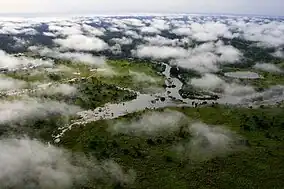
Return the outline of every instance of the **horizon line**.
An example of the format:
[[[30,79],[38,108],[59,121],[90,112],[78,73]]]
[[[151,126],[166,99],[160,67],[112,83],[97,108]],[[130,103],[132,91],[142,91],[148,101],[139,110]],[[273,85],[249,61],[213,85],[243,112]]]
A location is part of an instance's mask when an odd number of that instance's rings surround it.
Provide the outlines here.
[[[14,17],[28,18],[41,17],[55,17],[59,16],[84,17],[91,17],[89,16],[98,17],[121,17],[134,16],[132,17],[139,16],[188,16],[192,15],[201,16],[221,16],[238,17],[242,16],[259,17],[281,18],[284,18],[284,15],[275,15],[259,14],[255,14],[249,13],[251,14],[243,13],[201,13],[197,12],[187,13],[176,13],[148,12],[139,12],[133,13],[135,12],[123,13],[63,13],[56,12],[52,13],[0,13],[0,17]]]

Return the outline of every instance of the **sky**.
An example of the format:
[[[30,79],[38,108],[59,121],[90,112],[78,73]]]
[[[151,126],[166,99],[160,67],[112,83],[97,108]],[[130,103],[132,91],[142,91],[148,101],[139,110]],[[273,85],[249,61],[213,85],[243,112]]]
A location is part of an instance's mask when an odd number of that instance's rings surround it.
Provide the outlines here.
[[[284,16],[284,4],[283,0],[141,0],[137,1],[133,0],[0,0],[0,14],[51,14],[55,13],[64,14],[116,14],[139,13],[215,13],[250,14],[263,15],[280,16]]]

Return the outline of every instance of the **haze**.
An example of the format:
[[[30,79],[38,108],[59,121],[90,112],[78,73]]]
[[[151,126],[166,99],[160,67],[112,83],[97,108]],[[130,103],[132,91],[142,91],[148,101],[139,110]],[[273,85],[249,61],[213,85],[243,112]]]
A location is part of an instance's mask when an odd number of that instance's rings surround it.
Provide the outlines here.
[[[105,1],[97,0],[44,0],[9,0],[9,1],[0,1],[0,14],[7,14],[11,15],[20,14],[52,14],[56,13],[65,14],[116,14],[139,13],[220,13],[243,14],[271,15],[274,16],[283,16],[284,4],[281,0],[269,0],[271,1],[263,0],[229,0],[225,1],[221,0],[205,0],[201,1],[191,0],[155,0],[157,1],[149,0],[138,1],[128,0],[103,0]]]

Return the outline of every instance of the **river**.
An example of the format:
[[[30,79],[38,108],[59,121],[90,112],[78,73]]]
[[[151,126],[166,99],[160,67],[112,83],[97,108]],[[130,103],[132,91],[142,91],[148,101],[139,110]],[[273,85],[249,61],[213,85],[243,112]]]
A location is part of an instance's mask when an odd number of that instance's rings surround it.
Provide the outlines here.
[[[133,100],[116,104],[107,103],[104,107],[99,107],[94,110],[88,110],[76,113],[81,118],[73,121],[69,125],[59,128],[60,134],[53,136],[56,143],[60,142],[60,138],[64,135],[64,133],[76,125],[84,125],[88,123],[100,120],[104,120],[113,119],[132,113],[145,110],[146,109],[155,109],[169,107],[192,107],[197,105],[195,104],[204,104],[209,105],[215,103],[221,104],[240,105],[250,106],[254,104],[247,99],[253,99],[254,96],[244,96],[240,97],[232,96],[226,96],[218,95],[221,97],[217,100],[200,100],[186,99],[182,98],[178,91],[183,87],[183,83],[177,78],[172,78],[170,72],[171,68],[168,64],[164,64],[166,67],[163,73],[166,79],[165,82],[166,86],[165,92],[161,93],[153,94],[142,94],[137,91],[137,98]],[[284,88],[281,88],[282,94],[279,93],[279,87],[278,89],[278,94],[276,98],[280,100],[284,100]],[[261,96],[263,93],[256,93],[255,96]],[[129,89],[123,89],[126,90],[131,90]],[[279,99],[279,94],[281,97]]]

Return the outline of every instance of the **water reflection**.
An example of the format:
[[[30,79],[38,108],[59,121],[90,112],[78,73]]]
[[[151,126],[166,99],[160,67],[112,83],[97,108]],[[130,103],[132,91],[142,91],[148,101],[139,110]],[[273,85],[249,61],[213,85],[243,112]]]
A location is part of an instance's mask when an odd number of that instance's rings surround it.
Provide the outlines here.
[[[258,73],[247,71],[239,71],[235,72],[228,72],[224,74],[225,76],[233,78],[244,79],[258,79],[262,78]]]

